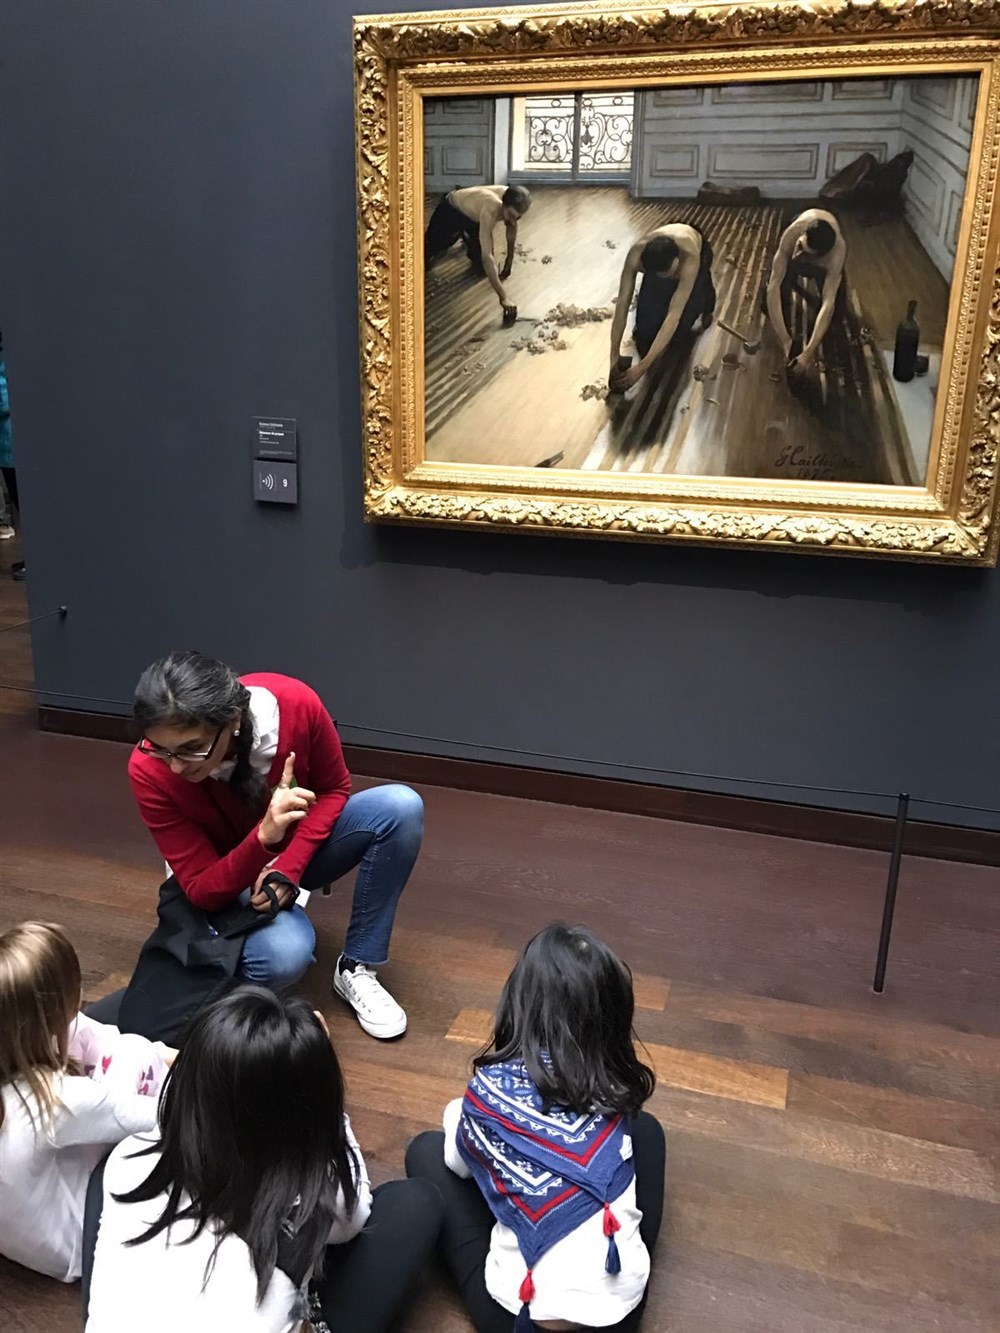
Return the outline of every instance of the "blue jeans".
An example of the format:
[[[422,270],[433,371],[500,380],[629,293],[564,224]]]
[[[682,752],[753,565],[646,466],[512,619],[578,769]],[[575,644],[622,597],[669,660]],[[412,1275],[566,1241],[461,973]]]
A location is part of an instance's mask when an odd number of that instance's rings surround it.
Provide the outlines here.
[[[317,850],[302,876],[301,886],[312,891],[337,879],[358,865],[351,916],[343,951],[348,957],[373,967],[385,964],[398,900],[415,863],[423,835],[423,804],[421,798],[407,786],[391,784],[352,794],[325,842]],[[249,981],[277,988],[295,983],[314,960],[315,931],[305,911],[299,906],[281,912],[273,921],[247,935],[240,965],[240,976]]]

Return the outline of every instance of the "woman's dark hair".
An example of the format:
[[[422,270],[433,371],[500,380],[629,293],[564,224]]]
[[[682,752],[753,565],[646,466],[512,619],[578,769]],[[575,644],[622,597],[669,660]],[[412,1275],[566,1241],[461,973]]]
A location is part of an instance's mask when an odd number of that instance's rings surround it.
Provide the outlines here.
[[[644,273],[663,273],[671,267],[679,255],[679,249],[676,243],[672,238],[665,236],[657,236],[650,239],[644,246],[640,256],[640,267]]]
[[[279,1234],[291,1232],[281,1266],[292,1276],[319,1269],[337,1207],[339,1186],[348,1212],[357,1201],[355,1156],[345,1136],[343,1079],[335,1051],[316,1014],[302,998],[282,997],[263,987],[243,985],[204,1010],[195,1021],[165,1081],[159,1108],[161,1142],[137,1155],[158,1152],[156,1163],[142,1185],[113,1198],[126,1204],[146,1202],[166,1193],[168,1201],[159,1219],[128,1244],[140,1245],[182,1219],[195,1222],[195,1237],[211,1224],[218,1239],[205,1278],[207,1282],[219,1243],[230,1234],[240,1237],[248,1245],[256,1275],[258,1304],[266,1292],[277,1262]]]
[[[235,767],[228,785],[257,813],[263,813],[269,801],[266,779],[251,766],[250,757],[254,740],[254,730],[250,710],[250,694],[233,669],[221,662],[194,651],[172,653],[147,667],[136,686],[133,715],[142,733],[154,726],[190,726],[205,723],[217,728],[239,719],[239,734],[236,738]]]
[[[498,1006],[493,1041],[474,1062],[476,1068],[520,1058],[547,1106],[558,1105],[580,1111],[637,1112],[655,1089],[655,1074],[636,1057],[632,1025],[634,1008],[631,973],[605,943],[586,927],[555,924],[546,927],[527,944],[507,981]]]

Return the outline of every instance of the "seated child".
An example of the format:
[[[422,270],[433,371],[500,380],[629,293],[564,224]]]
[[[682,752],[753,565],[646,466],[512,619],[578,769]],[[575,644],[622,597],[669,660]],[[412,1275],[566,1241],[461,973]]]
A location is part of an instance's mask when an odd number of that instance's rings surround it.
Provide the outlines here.
[[[4,1201],[0,1214],[0,1252],[9,1259],[68,1283],[80,1278],[84,1204],[90,1172],[110,1148],[133,1132],[150,1129],[156,1122],[157,1095],[174,1051],[167,1047],[90,1020],[78,1012],[81,996],[81,974],[78,958],[65,932],[57,925],[26,921],[0,935],[0,1185]]]
[[[632,1028],[634,1000],[630,973],[605,944],[585,928],[552,925],[526,946],[504,988],[490,1047],[474,1061],[475,1072],[463,1099],[450,1102],[444,1113],[444,1131],[418,1135],[407,1151],[407,1174],[432,1180],[446,1202],[440,1247],[479,1333],[509,1333],[513,1329],[637,1328],[645,1302],[650,1260],[662,1211],[666,1143],[659,1122],[639,1109],[654,1090],[654,1073],[635,1056]]]
[[[434,1188],[421,1181],[391,1181],[373,1190],[344,1108],[344,1080],[323,1019],[304,1000],[246,984],[204,1009],[192,1025],[164,1086],[157,1128],[122,1142],[107,1160],[103,1180],[103,1210],[95,1240],[89,1227],[86,1265],[92,1269],[84,1313],[87,1333],[292,1333],[307,1319],[316,1333],[330,1328],[358,1333],[385,1333],[405,1308],[412,1284],[432,1252],[440,1224],[441,1200]]]

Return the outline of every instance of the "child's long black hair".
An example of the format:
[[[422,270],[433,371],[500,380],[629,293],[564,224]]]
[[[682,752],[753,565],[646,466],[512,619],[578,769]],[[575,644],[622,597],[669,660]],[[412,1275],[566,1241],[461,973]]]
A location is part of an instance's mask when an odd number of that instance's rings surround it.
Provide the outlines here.
[[[579,1111],[637,1112],[654,1090],[655,1074],[636,1056],[632,1026],[634,1007],[631,973],[605,943],[586,927],[554,924],[542,930],[525,947],[505,985],[497,1010],[493,1040],[474,1063],[477,1068],[520,1058],[547,1105],[559,1105]]]
[[[256,1275],[258,1302],[264,1297],[276,1265],[279,1233],[290,1225],[294,1233],[289,1245],[287,1268],[303,1273],[319,1267],[336,1211],[339,1185],[348,1212],[356,1204],[355,1159],[345,1134],[343,1081],[336,1054],[319,1019],[303,999],[282,997],[262,987],[245,985],[208,1007],[195,1021],[166,1080],[159,1110],[161,1143],[148,1152],[160,1152],[147,1179],[130,1192],[114,1196],[121,1203],[141,1203],[167,1194],[167,1203],[160,1217],[129,1244],[142,1244],[183,1218],[194,1222],[197,1235],[211,1223],[219,1242],[233,1233],[248,1245]]]

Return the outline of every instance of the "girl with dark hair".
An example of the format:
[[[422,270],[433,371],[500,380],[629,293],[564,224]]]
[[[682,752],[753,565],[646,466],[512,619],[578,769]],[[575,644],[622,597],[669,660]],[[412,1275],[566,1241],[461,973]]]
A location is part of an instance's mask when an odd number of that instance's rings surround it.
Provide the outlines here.
[[[163,1088],[158,1131],[126,1139],[109,1157],[103,1172],[103,1210],[84,1238],[93,1260],[83,1299],[86,1333],[177,1333],[222,1333],[297,1333],[303,1320],[364,1333],[386,1330],[402,1308],[409,1288],[433,1248],[440,1221],[441,1199],[425,1182],[394,1181],[371,1192],[364,1163],[346,1115],[342,1072],[321,1016],[300,999],[283,997],[263,987],[242,986],[203,1011],[192,1027]]]
[[[134,714],[142,736],[129,762],[129,776],[141,815],[187,899],[210,915],[240,901],[264,916],[267,926],[247,933],[238,969],[242,978],[274,987],[295,983],[313,960],[315,933],[302,905],[311,892],[359,866],[345,948],[334,966],[333,991],[352,1007],[365,1031],[378,1038],[398,1037],[406,1028],[406,1014],[378,980],[375,969],[386,962],[397,903],[417,857],[424,827],[421,797],[404,785],[384,785],[354,794],[335,726],[318,696],[304,683],[275,673],[238,676],[229,666],[196,652],[173,653],[144,670],[136,690]]]
[[[407,1175],[436,1183],[446,1203],[440,1248],[479,1333],[508,1333],[513,1329],[638,1328],[645,1302],[650,1260],[662,1213],[666,1143],[659,1122],[640,1109],[654,1091],[654,1073],[636,1057],[632,1027],[634,1002],[630,972],[611,950],[587,928],[551,925],[528,942],[503,990],[491,1043],[478,1058],[464,1098],[447,1105],[443,1131],[418,1135],[407,1150]]]

